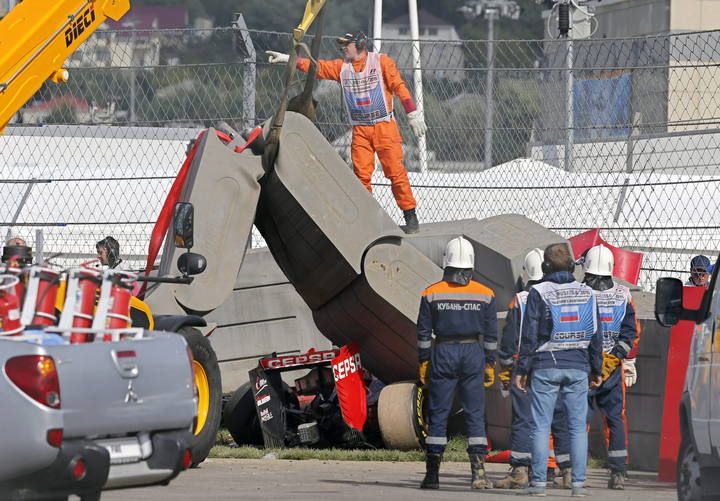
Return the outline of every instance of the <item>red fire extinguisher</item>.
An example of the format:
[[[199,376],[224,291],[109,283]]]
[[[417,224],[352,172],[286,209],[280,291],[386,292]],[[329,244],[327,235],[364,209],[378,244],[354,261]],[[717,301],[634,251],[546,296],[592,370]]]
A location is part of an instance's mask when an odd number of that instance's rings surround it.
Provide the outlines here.
[[[124,284],[113,284],[111,292],[111,306],[108,313],[107,328],[114,329],[127,328],[131,326],[130,309],[130,302],[132,295],[131,288]]]
[[[132,294],[132,283],[138,278],[135,274],[123,271],[110,269],[103,272],[99,298],[92,326],[93,331],[106,331],[103,335],[103,340],[112,340],[114,334],[109,330],[126,329],[131,326],[130,309],[130,302]]]
[[[100,274],[95,271],[87,269],[77,270],[76,277],[78,281],[77,293],[78,297],[74,298],[75,302],[73,306],[75,309],[72,316],[72,327],[86,329],[92,327],[95,305],[97,288],[100,284]],[[91,341],[92,334],[79,332],[72,332],[70,338],[70,343],[82,343]]]
[[[59,285],[59,277],[57,273],[51,270],[44,269],[39,271],[39,284],[37,301],[35,307],[35,314],[32,323],[38,325],[44,325],[48,326],[56,324],[57,320],[55,313],[56,298]]]
[[[131,326],[130,309],[131,287],[123,283],[123,280],[119,277],[113,277],[113,283],[111,288],[108,308],[106,316],[105,329],[124,329]],[[112,334],[105,334],[103,339],[106,341],[112,340]]]
[[[24,325],[51,326],[57,324],[57,318],[55,314],[55,307],[57,292],[59,285],[59,274],[55,271],[34,266],[29,268],[29,275],[25,299],[24,298],[21,320]]]
[[[122,271],[115,271],[109,278],[111,282],[110,297],[104,327],[108,329],[124,329],[131,326],[130,307],[130,302],[132,295],[132,287],[131,282],[136,276]],[[103,338],[110,341],[111,336],[107,334]]]
[[[19,278],[13,275],[6,274],[0,276],[1,285],[0,286],[0,336],[12,336],[21,334],[24,329],[20,320],[20,299],[16,294],[16,288],[19,282]]]
[[[13,285],[8,286],[12,292],[19,300],[21,304],[25,296],[26,274],[24,273],[25,269],[14,265],[0,265],[0,274],[13,276],[13,277],[17,278],[17,282]]]

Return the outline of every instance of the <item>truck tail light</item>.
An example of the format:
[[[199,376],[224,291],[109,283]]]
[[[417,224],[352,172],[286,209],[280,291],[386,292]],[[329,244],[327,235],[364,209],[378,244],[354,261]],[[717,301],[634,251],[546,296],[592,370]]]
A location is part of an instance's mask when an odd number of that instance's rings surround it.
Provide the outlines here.
[[[61,405],[59,381],[55,364],[52,357],[44,355],[25,355],[11,358],[5,363],[5,371],[10,381],[31,398],[41,404],[54,409],[60,409]]]
[[[60,448],[62,444],[63,434],[63,428],[57,428],[48,430],[46,438],[49,445],[56,448]]]
[[[190,449],[186,449],[184,453],[183,458],[182,469],[185,470],[191,466],[192,462],[192,455]]]

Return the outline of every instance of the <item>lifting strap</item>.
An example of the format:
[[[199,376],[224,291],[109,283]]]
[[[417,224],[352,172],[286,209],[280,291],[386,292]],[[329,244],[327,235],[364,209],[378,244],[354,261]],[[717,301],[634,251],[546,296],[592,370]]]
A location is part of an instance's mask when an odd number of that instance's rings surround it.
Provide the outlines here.
[[[293,30],[292,47],[289,54],[289,60],[286,67],[285,80],[283,94],[277,111],[271,124],[263,157],[263,163],[266,170],[272,166],[277,156],[280,132],[284,122],[284,118],[288,105],[288,93],[296,72],[296,66],[298,54],[301,48],[308,53],[312,63],[311,70],[308,75],[303,95],[305,99],[312,99],[312,90],[317,70],[317,63],[322,35],[322,21],[318,25],[312,50],[308,51],[307,45],[301,41],[306,32],[315,19],[320,17],[321,21],[324,16],[324,6],[327,0],[307,0],[304,16],[298,27]]]

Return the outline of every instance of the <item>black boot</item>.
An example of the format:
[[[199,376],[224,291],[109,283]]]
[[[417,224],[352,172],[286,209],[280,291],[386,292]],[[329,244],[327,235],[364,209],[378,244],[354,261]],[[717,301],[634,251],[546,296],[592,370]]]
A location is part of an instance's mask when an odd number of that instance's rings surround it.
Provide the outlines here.
[[[439,469],[442,458],[442,454],[426,453],[426,474],[420,486],[423,489],[439,489]]]
[[[488,489],[492,488],[492,484],[486,477],[484,466],[484,460],[483,455],[469,453],[471,468],[471,472],[472,476],[471,481],[471,489]]]
[[[407,234],[418,233],[419,231],[419,222],[416,213],[415,208],[403,211],[403,213],[406,225],[403,231]]]

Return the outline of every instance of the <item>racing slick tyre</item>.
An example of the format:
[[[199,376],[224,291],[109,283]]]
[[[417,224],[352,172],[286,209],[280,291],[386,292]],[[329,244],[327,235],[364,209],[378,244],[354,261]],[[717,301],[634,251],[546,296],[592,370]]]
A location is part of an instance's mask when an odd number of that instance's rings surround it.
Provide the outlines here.
[[[378,405],[378,418],[381,435],[386,447],[391,449],[406,450],[418,449],[424,447],[424,440],[427,433],[423,415],[424,395],[423,390],[414,383],[408,382],[402,382],[389,385],[383,388],[379,396]]]
[[[237,445],[247,445],[262,446],[264,442],[259,420],[257,414],[255,402],[253,396],[253,392],[249,382],[238,387],[227,402],[223,411],[222,420],[223,426],[228,429],[233,439]]]
[[[254,397],[250,382],[238,387],[227,402],[222,412],[222,425],[227,428],[237,445],[265,446],[263,432],[258,416]],[[301,408],[298,399],[287,383],[282,382],[283,399],[285,408],[297,411]],[[296,434],[299,423],[296,412],[289,412],[286,416],[285,429]]]
[[[205,460],[215,442],[221,419],[222,393],[221,377],[216,355],[208,339],[199,331],[193,327],[185,326],[177,332],[184,337],[193,355],[193,371],[198,394],[198,413],[197,422],[194,432],[194,439],[191,445],[192,462],[191,467],[195,467]]]

